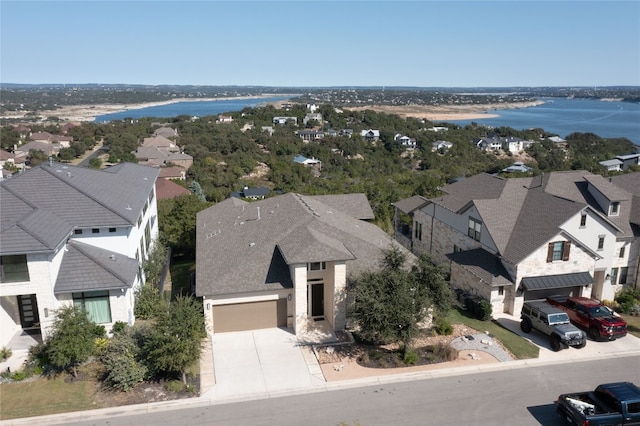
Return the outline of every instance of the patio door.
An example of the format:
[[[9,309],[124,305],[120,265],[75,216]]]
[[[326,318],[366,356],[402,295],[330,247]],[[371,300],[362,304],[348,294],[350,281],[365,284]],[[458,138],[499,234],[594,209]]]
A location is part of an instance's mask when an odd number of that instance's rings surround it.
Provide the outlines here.
[[[324,319],[324,283],[315,283],[310,285],[311,289],[310,293],[310,297],[311,317],[314,319]]]
[[[17,296],[20,318],[22,328],[25,329],[35,328],[39,326],[39,318],[36,295],[32,294],[30,295],[21,295]]]

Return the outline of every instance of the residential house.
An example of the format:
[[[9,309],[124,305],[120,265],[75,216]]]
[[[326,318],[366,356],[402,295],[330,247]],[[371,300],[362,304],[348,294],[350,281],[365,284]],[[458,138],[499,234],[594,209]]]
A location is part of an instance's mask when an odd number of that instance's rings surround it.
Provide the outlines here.
[[[161,178],[156,180],[156,195],[158,200],[161,200],[175,198],[179,196],[192,194],[190,190],[168,179],[163,179]]]
[[[408,137],[409,136],[402,135],[398,133],[394,137],[394,141],[407,148],[415,148],[416,146],[416,140],[417,139]]]
[[[394,239],[405,247],[412,250],[413,237],[419,240],[421,240],[422,229],[420,224],[416,223],[417,227],[414,229],[414,219],[413,221],[414,212],[430,202],[425,198],[419,195],[414,195],[415,196],[393,203],[395,209],[394,224]],[[412,236],[414,230],[415,230],[415,236]]]
[[[149,148],[155,148],[159,150],[164,152],[171,153],[180,152],[180,149],[177,144],[173,141],[163,136],[156,136],[148,138],[144,138],[142,143],[142,147]]]
[[[528,147],[528,145],[525,141],[520,138],[516,137],[506,137],[502,139],[502,149],[513,154],[517,154],[521,152],[525,149],[525,143]]]
[[[616,159],[601,161],[598,163],[607,169],[607,171],[622,171],[622,167],[623,163],[622,161],[616,158]]]
[[[84,307],[94,322],[105,326],[108,332],[115,321],[122,321],[132,325],[134,321],[134,292],[142,283],[141,262],[146,259],[158,234],[157,208],[155,184],[159,170],[130,163],[122,163],[101,171],[49,162],[0,182],[0,203],[2,210],[0,236],[0,319],[1,325],[0,346],[4,346],[16,334],[26,330],[41,334],[45,339],[51,332],[56,310],[63,306],[72,305]]]
[[[306,126],[308,122],[313,120],[317,121],[321,126],[323,122],[323,118],[321,113],[317,113],[313,112],[311,113],[307,113],[303,119],[303,124]]]
[[[211,333],[229,332],[276,327],[291,327],[300,341],[317,327],[344,331],[346,324],[346,294],[349,277],[363,272],[377,269],[385,249],[395,246],[412,258],[412,254],[400,246],[383,231],[368,221],[375,217],[364,194],[312,196],[290,193],[250,203],[233,197],[197,213],[196,242],[196,295],[203,298],[206,328]]]
[[[353,129],[341,129],[340,132],[340,136],[344,136],[348,138],[351,138],[353,134]]]
[[[177,166],[167,166],[165,167],[160,167],[160,172],[159,177],[163,179],[170,180],[177,180],[186,181],[186,171],[183,167]]]
[[[306,165],[304,166],[312,167],[317,169],[321,169],[322,165],[322,163],[320,160],[313,158],[310,159],[306,157],[301,155],[297,155],[294,159],[293,161],[299,164]]]
[[[264,132],[269,134],[269,136],[272,136],[274,132],[274,128],[271,126],[261,126],[261,132]]]
[[[622,165],[621,166],[622,170],[626,170],[630,167],[632,166],[636,166],[640,165],[640,153],[633,153],[635,154],[620,155],[616,156],[616,159],[621,161]]]
[[[153,147],[139,147],[134,153],[135,156],[139,164],[155,167],[160,167],[170,165],[179,166],[186,170],[190,168],[193,162],[193,157],[187,154],[177,152],[173,152]]]
[[[379,140],[380,138],[380,134],[379,130],[375,130],[370,129],[366,130],[362,130],[361,132],[361,136],[366,140],[370,142],[375,142]]]
[[[57,143],[53,143],[38,141],[31,141],[21,145],[14,148],[14,155],[17,157],[21,157],[28,158],[30,150],[38,151],[42,151],[46,156],[50,157],[57,156],[62,146]]]
[[[51,134],[47,132],[35,132],[30,135],[29,138],[31,141],[40,142],[48,144],[54,144],[58,145],[63,148],[68,148],[73,140],[73,138],[69,136],[55,135]]]
[[[432,152],[438,151],[440,150],[444,151],[448,151],[453,145],[453,143],[447,141],[439,140],[432,143]]]
[[[324,138],[324,132],[320,130],[312,130],[306,129],[304,130],[300,130],[296,133],[300,138],[306,142],[315,141],[320,140]]]
[[[506,168],[501,170],[504,173],[511,173],[515,172],[526,173],[530,173],[534,170],[530,167],[525,165],[524,163],[520,162],[514,162],[512,165]]]
[[[448,127],[440,126],[434,126],[427,129],[428,131],[439,132],[448,131]]]
[[[245,198],[255,200],[263,199],[271,193],[271,188],[266,187],[251,188],[245,184],[242,191],[238,191],[231,193],[231,197],[238,198]]]
[[[172,138],[174,139],[178,137],[178,133],[177,130],[171,127],[167,126],[162,126],[153,131],[153,136],[155,137],[160,136],[166,138]]]
[[[218,115],[217,120],[216,118],[216,123],[229,123],[233,122],[233,117],[226,115]]]
[[[297,125],[297,117],[285,116],[280,116],[278,117],[273,117],[272,122],[275,125],[279,125],[292,124]]]
[[[415,253],[429,253],[434,260],[450,268],[452,285],[491,301],[495,312],[519,313],[524,300],[541,298],[554,294],[581,296],[611,300],[622,286],[638,282],[640,243],[637,230],[640,225],[640,173],[622,175],[609,180],[585,171],[551,173],[534,177],[508,179],[487,174],[476,175],[443,187],[444,195],[429,199],[427,204],[412,211],[414,229],[412,246]]]
[[[491,152],[502,151],[502,141],[500,137],[494,136],[495,137],[478,138],[474,138],[473,141],[474,145],[479,149],[483,151]]]

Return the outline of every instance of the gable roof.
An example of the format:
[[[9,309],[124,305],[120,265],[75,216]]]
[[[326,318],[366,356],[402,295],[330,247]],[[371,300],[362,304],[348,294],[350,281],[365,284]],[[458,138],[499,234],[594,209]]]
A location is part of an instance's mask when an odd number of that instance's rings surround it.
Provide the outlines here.
[[[348,273],[356,273],[377,267],[384,249],[394,245],[411,257],[413,256],[379,228],[368,222],[357,219],[344,212],[351,209],[327,204],[333,200],[329,196],[316,197],[290,193],[250,203],[235,198],[225,200],[197,214],[197,282],[196,291],[199,296],[244,293],[292,287],[289,265],[329,261],[348,261]],[[344,194],[342,198],[348,206],[351,195],[355,198],[354,205],[361,204],[362,194]]]
[[[158,179],[156,182],[156,192],[158,200],[168,199],[177,197],[181,195],[186,195],[191,194],[190,190],[168,179]]]
[[[129,257],[71,239],[67,244],[54,289],[54,294],[89,291],[131,288],[135,282],[139,267],[138,261]]]
[[[158,173],[157,169],[129,163],[123,163],[101,171],[55,163],[47,163],[0,182],[0,204],[2,211],[0,218],[0,254],[39,252],[55,250],[74,228],[131,226],[135,224],[154,186]]]
[[[399,210],[404,213],[409,214],[422,207],[429,203],[427,199],[419,195],[415,195],[391,204]]]

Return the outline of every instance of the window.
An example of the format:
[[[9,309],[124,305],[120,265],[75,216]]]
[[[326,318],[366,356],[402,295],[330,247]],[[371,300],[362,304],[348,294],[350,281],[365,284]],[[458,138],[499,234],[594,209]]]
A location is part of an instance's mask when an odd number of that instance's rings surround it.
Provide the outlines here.
[[[111,227],[110,229],[109,227],[109,231],[110,233],[114,233],[116,232],[116,228]]]
[[[624,258],[625,254],[625,246],[624,246],[620,248],[619,257],[620,258]]]
[[[580,223],[580,227],[582,228],[586,226],[587,214],[583,212],[581,215]]]
[[[75,229],[74,232],[74,234],[79,235],[83,234],[83,230],[81,229]]]
[[[618,268],[612,268],[611,271],[610,280],[612,285],[613,285],[617,284],[618,272]]]
[[[0,256],[0,282],[4,283],[21,282],[30,281],[26,255],[9,255],[9,256]]]
[[[478,220],[470,217],[469,220],[468,236],[472,238],[477,241],[480,241],[482,227],[482,223]]]
[[[307,266],[307,271],[315,271],[326,270],[326,263],[324,262],[316,262],[312,263],[308,263]]]
[[[498,291],[498,295],[502,296],[503,294],[504,296],[504,286],[499,286]]]
[[[615,216],[619,215],[619,202],[612,202],[610,206],[610,211],[609,215],[611,216]]]
[[[143,215],[145,215],[147,211],[148,207],[148,202],[145,202],[144,206],[143,207]]]
[[[422,240],[422,224],[419,222],[415,222],[415,230],[414,235],[415,233],[415,238],[420,241]]]
[[[152,189],[149,196],[148,201],[150,204],[153,201],[154,197],[154,190]]]
[[[137,224],[137,225],[139,229],[142,223],[142,215],[140,215],[138,219]]]
[[[147,224],[145,228],[145,234],[146,248],[147,252],[149,251],[150,241],[151,243],[150,225],[148,221]]]
[[[86,311],[90,320],[97,324],[107,323],[111,323],[111,315],[108,291],[96,291],[94,292],[90,292],[74,293],[72,294],[74,306],[81,308]]]
[[[99,233],[100,232],[99,228],[92,228],[92,233],[95,234]]]
[[[598,245],[597,250],[603,250],[604,246],[605,236],[603,235],[599,235],[598,238]]]
[[[571,242],[569,241],[561,241],[557,242],[553,242],[549,243],[548,247],[547,262],[560,261],[568,261],[569,257]]]
[[[455,253],[462,252],[462,248],[456,245],[454,245],[453,249],[453,253]]]
[[[619,284],[627,284],[627,281],[628,267],[621,267],[620,270],[619,280]]]

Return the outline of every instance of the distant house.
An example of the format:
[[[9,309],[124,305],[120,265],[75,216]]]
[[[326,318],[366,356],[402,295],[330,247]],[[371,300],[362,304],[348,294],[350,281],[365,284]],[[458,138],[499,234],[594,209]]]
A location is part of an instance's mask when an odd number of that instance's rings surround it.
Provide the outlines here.
[[[55,135],[51,134],[47,132],[37,132],[31,134],[29,138],[32,141],[45,143],[52,144],[57,144],[64,148],[68,148],[73,140],[73,138],[69,136]]]
[[[294,159],[293,161],[299,164],[320,169],[322,165],[322,163],[320,160],[313,158],[310,159],[306,157],[301,155],[297,155]]]
[[[242,191],[237,191],[232,193],[230,197],[237,198],[246,198],[254,200],[264,199],[271,192],[270,188],[266,187],[250,188],[249,186],[245,185]]]
[[[450,142],[441,140],[439,140],[432,143],[432,151],[434,152],[440,150],[446,151],[452,147],[454,145]]]
[[[177,138],[178,134],[177,130],[167,126],[163,126],[153,131],[153,136],[161,136],[167,138]]]
[[[321,124],[323,123],[323,118],[321,113],[309,113],[307,114],[306,114],[303,120],[303,124],[306,125],[310,121],[314,120]]]
[[[178,166],[180,166],[185,169],[189,169],[193,162],[193,157],[189,155],[178,152],[169,152],[153,147],[139,147],[134,153],[135,156],[139,164],[156,167],[160,167],[172,164]]]
[[[522,173],[530,173],[534,170],[530,167],[523,164],[525,163],[519,162],[515,162],[514,164],[502,170],[503,173],[521,172]]]
[[[375,142],[379,140],[380,138],[380,132],[381,131],[377,130],[367,129],[369,130],[362,130],[361,132],[361,136],[366,140],[370,142]]]
[[[297,125],[297,117],[285,116],[279,116],[277,117],[273,117],[272,122],[274,125],[278,125],[293,124]]]
[[[158,200],[162,200],[174,198],[183,195],[187,195],[192,194],[190,190],[168,179],[158,179],[156,182],[156,191]]]
[[[617,158],[615,159],[602,161],[598,163],[607,169],[607,171],[621,171],[622,169],[623,162]]]
[[[634,154],[622,155],[616,156],[616,159],[620,160],[622,163],[622,170],[626,170],[631,166],[635,166],[640,165],[640,153],[636,153]]]
[[[180,152],[180,149],[177,144],[173,141],[163,136],[156,136],[149,138],[144,138],[142,144],[143,147],[151,147],[156,148],[161,151],[168,153],[173,152]]]
[[[416,146],[416,140],[417,139],[408,137],[409,136],[402,135],[398,133],[394,136],[394,140],[398,143],[404,147],[409,148],[415,148]]]
[[[319,140],[324,138],[324,133],[323,131],[313,130],[301,130],[297,132],[298,136],[303,140],[308,142],[310,141],[314,141]]]
[[[25,144],[21,145],[14,149],[14,153],[17,157],[22,156],[27,157],[31,150],[37,151],[41,151],[47,156],[57,156],[57,155],[62,147],[60,144],[47,142],[36,141],[32,141]]]
[[[177,180],[186,181],[186,169],[182,167],[178,166],[171,166],[167,167],[160,167],[160,178],[170,180]]]
[[[344,136],[348,138],[351,138],[353,134],[353,129],[341,129],[340,132],[340,136]]]
[[[233,117],[225,115],[218,115],[218,117],[216,121],[216,123],[229,123],[233,122]]]
[[[271,136],[272,136],[274,132],[274,128],[271,126],[262,126],[261,129],[262,132],[270,134],[268,135]]]

